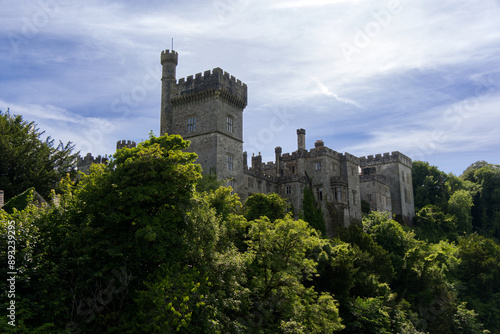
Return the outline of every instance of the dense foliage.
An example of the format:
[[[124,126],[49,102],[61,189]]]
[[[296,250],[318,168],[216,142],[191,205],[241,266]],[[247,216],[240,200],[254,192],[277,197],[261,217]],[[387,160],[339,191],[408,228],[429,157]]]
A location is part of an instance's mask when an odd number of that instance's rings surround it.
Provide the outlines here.
[[[22,116],[0,111],[0,190],[4,190],[7,200],[21,193],[30,187],[34,187],[44,197],[49,195],[51,189],[68,173],[75,175],[76,154],[72,153],[73,147],[71,143],[64,144],[60,142],[56,147],[51,137],[41,140],[45,132],[40,132],[35,123],[23,120]]]
[[[0,251],[5,259],[9,230],[14,226],[16,247],[15,326],[8,325],[9,317],[1,317],[2,332],[11,333],[377,333],[497,333],[500,326],[500,247],[491,236],[495,236],[496,191],[488,182],[496,182],[497,167],[486,164],[470,170],[460,178],[450,175],[438,182],[443,175],[423,163],[417,178],[435,189],[419,189],[420,205],[414,230],[403,227],[386,214],[374,212],[364,216],[362,225],[339,230],[338,238],[326,239],[314,215],[295,220],[286,201],[275,195],[254,194],[243,205],[230,188],[216,187],[215,179],[203,179],[195,154],[183,152],[189,143],[178,136],[152,137],[135,148],[118,150],[110,164],[93,166],[89,175],[81,175],[77,182],[69,176],[62,180],[49,205],[37,207],[33,203],[33,191],[26,192],[21,203],[8,211],[0,210]],[[0,308],[6,310],[10,299],[4,293],[0,300]],[[470,209],[480,206],[480,218],[489,220],[477,224],[478,214]],[[8,269],[2,266],[2,282],[6,283]],[[310,212],[315,212],[314,201],[310,201]]]

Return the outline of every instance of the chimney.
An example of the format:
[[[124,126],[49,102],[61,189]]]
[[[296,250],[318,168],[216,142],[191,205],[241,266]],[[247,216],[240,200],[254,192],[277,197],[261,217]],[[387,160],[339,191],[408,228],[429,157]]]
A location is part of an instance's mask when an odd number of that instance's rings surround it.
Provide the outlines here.
[[[315,148],[319,148],[324,146],[324,142],[321,140],[317,140],[315,143]]]
[[[275,153],[276,175],[277,177],[281,176],[280,173],[280,168],[281,168],[280,164],[282,149],[281,147],[276,147],[275,149]]]
[[[247,153],[245,150],[243,153],[243,162],[244,170],[247,170],[248,168]]]
[[[0,190],[0,208],[4,206],[4,191],[2,190]]]
[[[298,146],[298,150],[305,150],[305,129],[297,129],[297,134]]]

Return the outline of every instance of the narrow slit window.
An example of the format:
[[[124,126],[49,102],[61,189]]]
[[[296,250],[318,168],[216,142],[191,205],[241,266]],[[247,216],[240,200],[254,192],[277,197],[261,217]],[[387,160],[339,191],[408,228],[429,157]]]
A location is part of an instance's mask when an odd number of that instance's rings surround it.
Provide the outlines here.
[[[234,166],[233,163],[233,156],[230,154],[228,154],[227,157],[227,166],[228,170],[231,170],[232,171]]]
[[[234,118],[230,116],[227,116],[227,131],[231,133],[233,133],[233,128]]]
[[[188,117],[187,122],[187,133],[190,133],[195,131],[196,129],[196,116],[191,116],[193,117]]]

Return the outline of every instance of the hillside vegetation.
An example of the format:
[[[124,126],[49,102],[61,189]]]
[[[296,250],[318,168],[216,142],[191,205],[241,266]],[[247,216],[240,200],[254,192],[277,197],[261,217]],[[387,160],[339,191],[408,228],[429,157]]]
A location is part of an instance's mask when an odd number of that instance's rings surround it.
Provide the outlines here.
[[[152,137],[135,148],[118,150],[108,165],[94,165],[89,175],[63,178],[52,194],[48,205],[34,205],[32,189],[27,191],[5,210],[0,210],[0,254],[7,260],[9,235],[15,235],[15,299],[2,294],[0,305],[5,313],[1,318],[2,332],[9,333],[446,333],[499,333],[500,323],[500,247],[498,243],[500,222],[500,168],[483,162],[475,163],[459,177],[447,175],[425,162],[415,162],[413,176],[417,214],[413,227],[403,227],[385,213],[373,212],[364,217],[362,225],[341,230],[336,238],[328,239],[305,220],[293,218],[287,202],[275,194],[253,196],[243,204],[230,188],[218,186],[214,180],[202,175],[195,154],[182,151],[190,145],[179,136]],[[10,318],[5,316],[11,300],[15,300],[15,326],[9,325]],[[8,291],[9,267],[2,266],[4,290]],[[312,213],[304,212],[300,217],[310,217]]]

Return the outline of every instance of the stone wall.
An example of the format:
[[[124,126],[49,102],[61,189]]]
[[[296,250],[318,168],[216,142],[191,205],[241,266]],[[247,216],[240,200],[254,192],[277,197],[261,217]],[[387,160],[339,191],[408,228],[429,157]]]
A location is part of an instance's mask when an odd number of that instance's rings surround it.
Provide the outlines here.
[[[372,167],[376,169],[376,173],[385,176],[391,189],[392,212],[399,221],[406,224],[411,224],[415,214],[412,181],[412,162],[410,158],[401,153],[396,151],[396,152],[380,154],[373,156],[364,157],[360,158],[360,164],[361,168]]]

